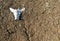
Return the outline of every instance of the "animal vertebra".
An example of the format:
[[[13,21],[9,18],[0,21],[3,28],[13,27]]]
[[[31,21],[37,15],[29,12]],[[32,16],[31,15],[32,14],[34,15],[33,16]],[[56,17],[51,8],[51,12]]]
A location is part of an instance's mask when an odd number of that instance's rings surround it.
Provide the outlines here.
[[[17,9],[9,8],[10,10],[13,14],[15,18],[15,20],[19,20],[19,17],[21,21],[22,12],[26,9],[25,8],[19,9],[20,8]]]

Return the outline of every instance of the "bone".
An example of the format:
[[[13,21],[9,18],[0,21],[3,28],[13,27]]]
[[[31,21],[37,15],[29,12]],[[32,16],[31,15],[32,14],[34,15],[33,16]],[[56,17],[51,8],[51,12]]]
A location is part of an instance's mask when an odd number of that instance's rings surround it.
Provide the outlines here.
[[[25,8],[19,9],[20,8],[17,9],[9,8],[12,13],[13,13],[15,20],[19,20],[20,19],[21,21],[22,17],[22,12],[25,11]]]

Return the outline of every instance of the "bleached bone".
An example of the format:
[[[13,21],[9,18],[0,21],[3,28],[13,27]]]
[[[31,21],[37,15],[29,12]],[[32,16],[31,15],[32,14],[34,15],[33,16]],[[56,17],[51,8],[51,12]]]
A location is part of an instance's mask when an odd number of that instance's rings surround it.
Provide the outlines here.
[[[9,8],[10,10],[13,14],[15,18],[15,20],[19,20],[19,17],[21,20],[21,17],[20,17],[22,13],[25,9],[26,8],[18,9],[20,8],[17,9]]]

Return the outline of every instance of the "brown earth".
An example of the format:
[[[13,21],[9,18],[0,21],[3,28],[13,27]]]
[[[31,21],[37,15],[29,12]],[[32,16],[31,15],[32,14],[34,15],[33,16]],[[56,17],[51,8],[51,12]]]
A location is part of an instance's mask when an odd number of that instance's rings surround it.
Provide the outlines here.
[[[0,0],[0,41],[60,41],[60,0]],[[10,7],[15,8],[21,7],[19,8],[25,7],[26,9],[24,13],[23,11],[23,15],[21,16],[23,16],[23,20],[16,20],[15,22],[13,14],[11,13],[9,9]]]

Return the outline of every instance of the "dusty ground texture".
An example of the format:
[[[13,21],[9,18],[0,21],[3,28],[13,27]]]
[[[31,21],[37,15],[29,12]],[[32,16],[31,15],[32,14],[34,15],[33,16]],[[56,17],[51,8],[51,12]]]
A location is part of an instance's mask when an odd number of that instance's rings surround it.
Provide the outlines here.
[[[60,41],[60,0],[0,0],[0,41]],[[22,14],[23,17],[23,20],[16,20],[15,22],[13,14],[11,13],[9,9],[10,7],[15,8],[21,7],[20,8],[24,7],[27,9],[23,12],[23,16]]]

